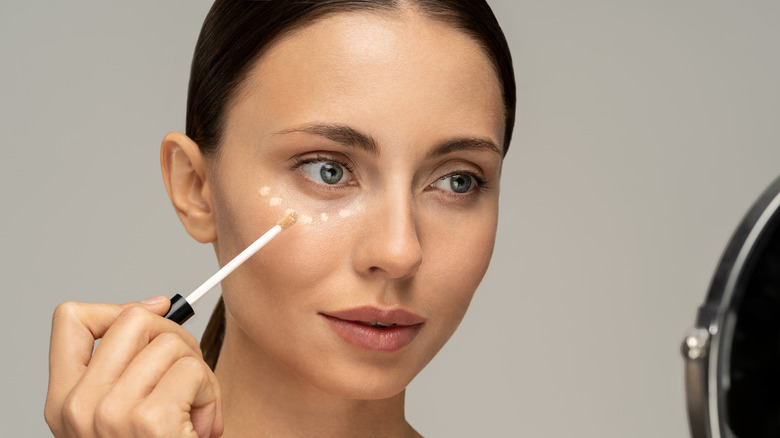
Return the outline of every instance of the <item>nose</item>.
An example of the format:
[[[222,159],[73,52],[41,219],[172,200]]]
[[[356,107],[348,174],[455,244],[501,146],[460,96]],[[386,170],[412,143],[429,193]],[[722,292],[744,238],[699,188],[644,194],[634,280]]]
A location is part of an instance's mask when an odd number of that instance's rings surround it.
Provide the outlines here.
[[[355,269],[362,275],[380,276],[389,279],[400,279],[414,275],[422,262],[423,254],[412,204],[411,195],[390,195],[377,199],[373,208],[368,208],[363,221],[363,229],[356,247],[354,262]]]

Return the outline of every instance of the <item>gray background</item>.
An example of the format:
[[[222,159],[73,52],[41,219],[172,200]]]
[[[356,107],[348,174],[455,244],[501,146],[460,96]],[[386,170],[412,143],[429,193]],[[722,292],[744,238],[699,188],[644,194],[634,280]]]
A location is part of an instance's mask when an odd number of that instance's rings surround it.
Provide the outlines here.
[[[780,171],[780,60],[778,56],[780,4],[772,1],[678,0],[612,1],[491,0],[512,47],[518,79],[518,117],[513,145],[504,167],[499,235],[493,263],[459,332],[409,389],[408,418],[425,435],[459,437],[483,435],[543,437],[683,437],[687,435],[679,344],[705,294],[715,264],[734,227],[755,197]],[[0,330],[4,333],[1,365],[0,436],[46,436],[42,413],[47,377],[47,348],[51,311],[62,300],[120,302],[193,289],[217,267],[212,250],[188,238],[168,202],[158,168],[158,146],[167,130],[183,130],[188,70],[194,44],[209,0],[124,1],[82,0],[62,2],[1,2],[0,7],[0,251],[4,301],[0,309]],[[200,334],[215,294],[187,327]]]

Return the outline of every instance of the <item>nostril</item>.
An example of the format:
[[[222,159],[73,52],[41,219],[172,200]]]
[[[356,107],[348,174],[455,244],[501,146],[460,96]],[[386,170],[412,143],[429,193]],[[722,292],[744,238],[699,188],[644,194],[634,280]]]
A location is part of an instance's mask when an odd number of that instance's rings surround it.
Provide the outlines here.
[[[368,269],[371,271],[375,271],[379,270],[379,268],[375,266],[372,266]]]

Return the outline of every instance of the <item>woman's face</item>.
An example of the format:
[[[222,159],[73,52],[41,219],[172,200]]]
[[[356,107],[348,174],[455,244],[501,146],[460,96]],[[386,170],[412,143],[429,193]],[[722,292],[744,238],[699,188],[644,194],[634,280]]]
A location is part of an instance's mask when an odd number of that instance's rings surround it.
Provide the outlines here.
[[[222,283],[229,323],[246,343],[244,354],[268,358],[323,391],[361,399],[385,398],[399,393],[439,350],[458,326],[488,265],[496,232],[504,123],[504,111],[499,83],[490,63],[476,42],[452,27],[407,11],[395,14],[349,13],[334,14],[292,33],[270,48],[254,67],[228,110],[223,142],[210,180],[217,231],[216,252],[222,264],[229,260],[293,209],[300,215],[298,221]],[[372,327],[359,321],[395,324],[389,327]]]

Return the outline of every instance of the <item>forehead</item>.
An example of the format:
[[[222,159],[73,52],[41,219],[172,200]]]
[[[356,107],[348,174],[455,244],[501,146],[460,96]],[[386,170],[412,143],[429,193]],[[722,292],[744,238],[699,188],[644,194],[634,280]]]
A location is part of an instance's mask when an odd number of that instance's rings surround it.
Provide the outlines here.
[[[427,132],[432,136],[478,134],[491,137],[498,145],[503,144],[504,109],[499,82],[491,63],[477,42],[464,33],[445,23],[406,10],[391,12],[352,12],[332,14],[294,31],[280,39],[263,54],[242,85],[242,90],[230,110],[229,123],[248,114],[255,123],[265,124],[267,129],[282,129],[296,123],[319,122],[348,123],[379,138],[401,140],[398,128],[405,127],[404,131]]]

